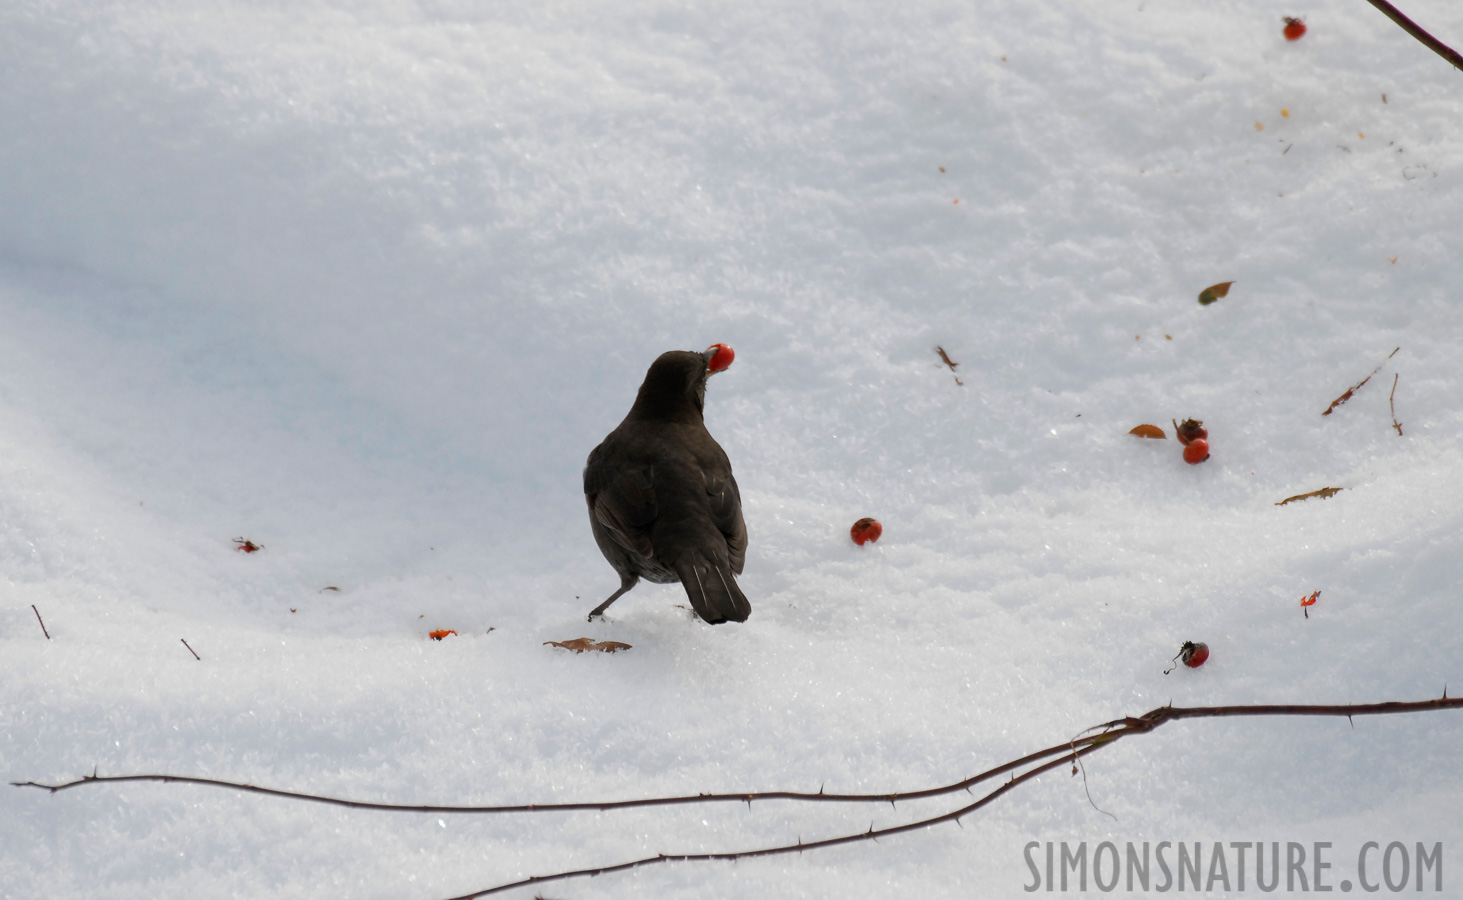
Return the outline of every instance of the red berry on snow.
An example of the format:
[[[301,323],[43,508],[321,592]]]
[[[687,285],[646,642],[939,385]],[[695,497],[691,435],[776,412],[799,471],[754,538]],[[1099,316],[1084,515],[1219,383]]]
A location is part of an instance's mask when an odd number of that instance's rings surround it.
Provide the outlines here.
[[[1298,40],[1305,34],[1307,29],[1302,19],[1291,17],[1284,17],[1285,25],[1283,31],[1283,35],[1287,41],[1294,41]]]
[[[710,358],[708,365],[709,370],[714,373],[722,371],[729,367],[735,359],[735,353],[732,347],[724,343],[716,343],[707,348],[707,352],[715,351]]]
[[[1195,439],[1188,443],[1184,448],[1183,453],[1183,457],[1186,462],[1190,464],[1197,464],[1206,460],[1210,457],[1209,446],[1206,440],[1200,439]]]
[[[1209,649],[1206,643],[1187,641],[1181,647],[1179,654],[1174,657],[1175,662],[1180,662],[1185,666],[1191,668],[1197,668],[1203,665],[1209,657]],[[1164,674],[1171,672],[1175,666],[1165,670]]]
[[[1185,642],[1181,649],[1180,660],[1184,665],[1190,668],[1197,668],[1203,665],[1209,657],[1210,653],[1208,646],[1202,642]]]
[[[1202,420],[1188,418],[1182,423],[1174,422],[1176,436],[1180,443],[1186,445],[1195,440],[1207,440],[1207,429],[1203,428]]]
[[[882,525],[875,519],[866,517],[857,521],[850,530],[851,537],[854,542],[861,546],[867,542],[873,542],[878,540],[882,534]]]

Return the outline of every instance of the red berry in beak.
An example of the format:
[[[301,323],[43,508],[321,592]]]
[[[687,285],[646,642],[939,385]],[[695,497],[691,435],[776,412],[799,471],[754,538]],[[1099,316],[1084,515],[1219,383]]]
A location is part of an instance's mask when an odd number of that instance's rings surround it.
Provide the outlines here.
[[[715,351],[710,358],[708,364],[710,372],[715,373],[723,371],[731,365],[735,358],[735,353],[732,347],[723,343],[716,343],[707,348],[707,352]]]

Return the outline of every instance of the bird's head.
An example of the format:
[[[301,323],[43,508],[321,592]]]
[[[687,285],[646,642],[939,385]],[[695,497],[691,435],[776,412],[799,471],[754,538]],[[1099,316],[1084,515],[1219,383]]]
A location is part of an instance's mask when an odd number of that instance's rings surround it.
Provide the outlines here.
[[[664,353],[651,365],[641,386],[632,412],[646,418],[672,419],[692,415],[699,421],[703,410],[706,384],[709,376],[727,369],[735,354],[727,344],[715,344],[700,352],[670,351]]]

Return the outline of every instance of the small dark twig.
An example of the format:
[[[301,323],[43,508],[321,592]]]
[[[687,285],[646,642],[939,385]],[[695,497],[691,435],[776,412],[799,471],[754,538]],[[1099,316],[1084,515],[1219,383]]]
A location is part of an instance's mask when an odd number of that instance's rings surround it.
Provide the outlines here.
[[[201,661],[201,657],[192,648],[185,639],[180,639],[184,645],[197,660]]]
[[[1376,8],[1391,19],[1405,31],[1458,69],[1463,71],[1463,56],[1428,33],[1386,0],[1367,0]]]
[[[1393,426],[1396,430],[1399,436],[1403,436],[1402,424],[1397,420],[1395,410],[1395,393],[1400,373],[1394,373],[1394,384],[1389,399],[1389,403],[1393,420]]]
[[[32,608],[42,628],[47,640],[51,640],[51,637],[38,610],[34,604],[32,604]]]

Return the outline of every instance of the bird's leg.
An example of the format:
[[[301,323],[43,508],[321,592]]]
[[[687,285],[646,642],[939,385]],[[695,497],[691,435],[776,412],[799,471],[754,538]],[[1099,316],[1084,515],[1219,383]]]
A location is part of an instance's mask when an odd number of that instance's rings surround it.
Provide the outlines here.
[[[588,621],[592,622],[597,618],[603,616],[604,611],[620,597],[636,585],[639,579],[639,575],[621,575],[621,587],[588,614]]]

